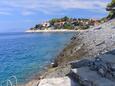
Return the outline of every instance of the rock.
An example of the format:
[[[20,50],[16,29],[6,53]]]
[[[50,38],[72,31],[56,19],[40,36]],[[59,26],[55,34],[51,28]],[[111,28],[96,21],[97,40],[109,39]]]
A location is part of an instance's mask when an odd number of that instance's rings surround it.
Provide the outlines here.
[[[76,75],[77,73],[77,69],[71,69],[71,72],[75,73]]]
[[[115,71],[115,64],[113,64],[112,67],[112,71]]]
[[[51,66],[53,68],[58,66],[57,63],[53,63],[52,61]]]
[[[102,42],[98,44],[95,45],[98,46],[99,46],[105,43],[105,41]]]
[[[19,86],[38,86],[39,82],[39,80],[33,80],[24,85],[16,85]]]
[[[88,80],[85,80],[81,82],[81,85],[84,86],[96,86],[93,82]]]
[[[100,26],[95,28],[93,29],[95,30],[99,30],[103,28]]]
[[[88,66],[90,62],[90,60],[86,59],[79,61],[70,63],[72,68],[77,68],[81,67]]]
[[[75,80],[79,82],[80,86],[114,86],[115,84],[115,82],[110,80],[106,78],[101,77],[99,74],[94,71],[92,71],[88,68],[90,67],[80,67],[82,68],[77,68],[77,73],[71,71],[71,73],[69,75],[72,77],[73,76]]]
[[[104,77],[106,73],[105,69],[101,68],[99,68],[97,72],[99,74],[103,77]]]
[[[76,36],[74,36],[70,39],[73,40],[77,39],[76,38]]]
[[[86,59],[79,61],[73,62],[71,63],[72,67],[72,68],[69,74],[68,75],[75,80],[79,82],[80,85],[85,86],[114,86],[115,84],[115,64],[114,64],[109,61],[109,62],[103,58],[97,57],[93,60],[94,59],[90,60]],[[103,83],[104,82],[106,83]]]
[[[114,77],[113,72],[112,68],[113,69],[111,65],[112,64],[108,62],[104,62],[101,58],[98,57],[94,60],[96,61],[91,62],[93,63],[89,65],[89,68],[94,71],[95,71],[103,77],[105,77],[111,79],[112,79],[112,75]]]
[[[39,84],[38,86],[78,86],[77,83],[76,83],[73,81],[68,77],[61,77],[57,78],[52,78],[42,79]]]

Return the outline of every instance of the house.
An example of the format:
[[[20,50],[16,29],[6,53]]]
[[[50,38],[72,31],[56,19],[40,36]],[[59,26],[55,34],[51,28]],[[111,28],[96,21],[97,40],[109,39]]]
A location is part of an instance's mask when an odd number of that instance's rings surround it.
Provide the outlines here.
[[[61,26],[65,24],[65,22],[57,22],[55,23],[54,24],[54,25],[58,25]]]
[[[50,25],[50,23],[49,22],[45,22],[41,25],[43,25],[43,27],[49,27]]]

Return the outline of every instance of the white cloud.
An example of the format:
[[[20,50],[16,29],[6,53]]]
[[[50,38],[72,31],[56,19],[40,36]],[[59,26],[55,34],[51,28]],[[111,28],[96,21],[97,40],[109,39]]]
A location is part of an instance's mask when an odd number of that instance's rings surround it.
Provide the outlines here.
[[[38,11],[44,12],[46,14],[50,14],[62,11],[63,10],[74,9],[72,8],[77,9],[97,9],[99,11],[104,11],[106,6],[108,2],[107,1],[99,0],[1,0],[0,2],[3,6],[0,6],[1,9],[4,5],[5,6],[11,8],[13,9],[11,10],[18,9],[19,9],[22,15],[31,15]],[[8,12],[7,11],[7,10],[4,9],[4,11]]]
[[[11,15],[11,13],[7,12],[2,12],[1,10],[0,15]]]
[[[22,11],[21,14],[25,16],[36,14],[34,12],[30,11]]]

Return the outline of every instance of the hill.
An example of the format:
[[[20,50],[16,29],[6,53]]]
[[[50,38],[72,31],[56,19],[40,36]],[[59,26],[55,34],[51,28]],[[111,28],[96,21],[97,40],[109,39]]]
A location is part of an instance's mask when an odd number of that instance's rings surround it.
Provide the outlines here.
[[[91,19],[77,18],[79,19],[74,18],[70,18],[66,16],[62,18],[54,18],[41,24],[38,24],[31,28],[30,29],[31,31],[29,32],[33,31],[42,30],[64,30],[62,29],[71,30],[80,30],[78,29],[82,30],[80,29],[84,30],[90,28],[88,27],[92,27],[100,24],[100,21],[99,20]]]

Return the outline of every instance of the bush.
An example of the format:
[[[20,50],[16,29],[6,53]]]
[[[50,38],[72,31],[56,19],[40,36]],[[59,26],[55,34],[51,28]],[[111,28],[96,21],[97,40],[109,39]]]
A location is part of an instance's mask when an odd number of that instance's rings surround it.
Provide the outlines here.
[[[60,20],[56,18],[54,18],[49,21],[52,26],[55,25],[53,24],[59,21]]]
[[[30,30],[35,30],[35,28],[30,28]]]
[[[110,14],[106,17],[109,19],[111,19],[115,18],[115,10],[111,10],[109,13]],[[111,0],[113,1],[106,6],[108,7],[112,7],[110,8],[115,7],[115,0]]]
[[[72,24],[70,23],[65,23],[63,27],[65,29],[73,29],[74,28]]]
[[[70,18],[66,16],[61,19],[63,21],[68,21],[69,19]]]
[[[79,29],[81,30],[85,30],[89,28],[91,26],[88,25],[84,25],[86,26],[80,26]]]
[[[42,24],[37,24],[37,26],[36,24],[34,28],[39,29],[41,29],[43,27]]]

